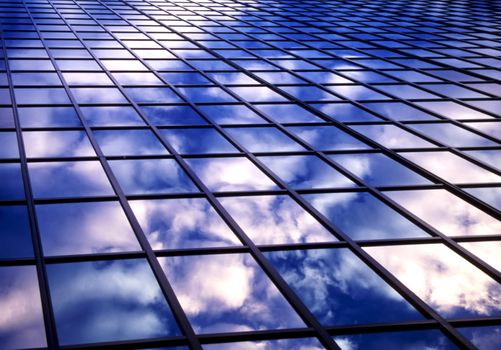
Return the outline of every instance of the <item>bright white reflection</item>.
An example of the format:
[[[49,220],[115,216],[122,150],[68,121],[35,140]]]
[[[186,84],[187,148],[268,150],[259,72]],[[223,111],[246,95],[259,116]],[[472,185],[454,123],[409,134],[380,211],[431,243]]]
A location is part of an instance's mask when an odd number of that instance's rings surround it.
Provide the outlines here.
[[[411,212],[441,232],[449,236],[476,235],[495,235],[501,233],[501,222],[445,190],[438,189],[432,190],[392,191],[386,193],[386,195]]]
[[[446,317],[491,316],[501,314],[501,285],[482,272],[445,246],[438,244],[423,244],[421,245],[408,245],[377,247],[369,247],[364,249],[422,299],[433,307],[441,314]]]
[[[178,298],[192,325],[197,333],[207,333],[230,332],[286,328],[303,327],[304,323],[299,318],[285,299],[260,268],[249,254],[230,254],[225,255],[190,256],[162,258],[159,259],[167,276],[171,282]]]
[[[331,234],[317,221],[307,212],[298,205],[294,200],[287,196],[252,196],[250,197],[227,197],[219,198],[219,200],[249,237],[257,244],[275,244],[336,241],[337,239]]]
[[[184,199],[146,200],[129,202],[135,214],[153,249],[193,248],[202,247],[218,246],[241,245],[238,239],[211,206],[207,200],[200,198],[186,198]]]
[[[12,349],[38,347],[42,347],[46,346],[45,334],[41,303],[35,267],[29,266],[15,266],[11,267],[0,267],[0,349]]]
[[[484,242],[472,242],[458,243],[462,246],[496,269],[501,271],[501,241],[486,241]]]
[[[429,171],[441,177],[447,181],[454,183],[476,183],[497,182],[501,182],[501,177],[470,162],[454,154],[447,152],[408,152],[404,153],[401,153],[401,155]]]

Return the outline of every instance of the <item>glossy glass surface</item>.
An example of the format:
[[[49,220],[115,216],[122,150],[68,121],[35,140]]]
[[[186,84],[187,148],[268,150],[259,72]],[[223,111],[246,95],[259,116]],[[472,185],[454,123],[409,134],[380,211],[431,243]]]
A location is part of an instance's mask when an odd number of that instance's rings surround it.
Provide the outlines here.
[[[407,124],[412,128],[424,134],[425,135],[440,141],[443,144],[455,147],[471,147],[494,146],[498,145],[498,143],[485,138],[467,130],[451,124],[445,123],[438,124]]]
[[[289,196],[251,196],[247,197],[223,197],[218,199],[237,223],[252,240],[255,244],[276,244],[297,243],[326,242],[337,241],[335,237]]]
[[[501,176],[495,174],[474,164],[463,158],[448,152],[427,152],[423,153],[411,152],[404,152],[401,155],[427,170],[439,176],[445,180],[454,183],[478,183],[501,182]]]
[[[239,152],[236,148],[229,143],[217,130],[204,128],[190,129],[162,129],[160,132],[170,145],[176,149],[176,151],[182,154],[202,154]]]
[[[144,123],[138,114],[132,107],[124,106],[103,106],[101,107],[81,107],[80,109],[85,119],[90,126],[123,126],[144,125]]]
[[[242,245],[237,238],[212,207],[206,199],[198,198],[186,198],[182,199],[144,200],[129,202],[152,248],[156,250],[169,249],[213,247]]]
[[[196,333],[212,333],[289,328],[305,326],[284,298],[249,254],[228,254],[225,255],[187,256],[158,258],[177,295],[182,306],[194,328]],[[219,280],[217,284],[213,283],[215,279]],[[276,317],[278,312],[281,317]]]
[[[3,349],[12,349],[42,347],[47,345],[43,318],[42,313],[42,308],[36,270],[34,266],[0,266],[0,308],[2,312],[0,319],[0,343]]]
[[[320,122],[323,120],[307,110],[303,108],[298,105],[292,104],[268,104],[255,106],[273,121],[280,123],[296,123]]]
[[[48,256],[56,255],[89,254],[129,251],[137,251],[141,250],[133,231],[119,203],[115,202],[83,202],[81,203],[74,203],[39,205],[36,208],[38,223],[44,254]]]
[[[425,178],[419,175],[400,163],[381,153],[354,153],[352,154],[334,154],[328,156],[333,160],[361,179],[368,184],[374,186],[392,186],[413,185],[430,184],[431,182]]]
[[[470,194],[491,206],[501,211],[501,187],[481,187],[479,188],[465,188],[464,191]]]
[[[19,158],[19,153],[17,141],[17,137],[15,132],[0,132],[0,143],[2,146],[0,149],[0,159],[14,159]]]
[[[64,345],[123,340],[174,336],[181,335],[179,330],[151,269],[146,261],[142,259],[122,260],[53,264],[47,266],[49,284],[58,333],[59,342]]]
[[[425,232],[393,209],[369,193],[363,192],[347,192],[343,193],[308,194],[304,196],[312,205],[316,209],[332,222],[332,223],[351,238],[357,240],[382,239],[418,237],[428,236]]]
[[[400,205],[432,226],[441,232],[449,236],[492,235],[497,235],[501,227],[501,222],[493,217],[489,215],[445,190],[438,190],[393,191],[384,193]]]
[[[477,327],[459,328],[459,331],[477,347],[482,350],[496,350],[501,340],[501,326],[486,326],[484,327]]]
[[[421,244],[419,245],[409,245],[374,247],[366,247],[365,250],[400,280],[410,289],[442,315],[447,318],[453,318],[483,316],[499,316],[501,312],[499,301],[501,294],[501,285],[479,270],[448,248],[441,244]]]
[[[282,276],[320,322],[325,325],[347,325],[377,323],[410,320],[418,320],[423,317],[375,273],[347,249],[316,249],[308,250],[281,251],[265,253],[266,256]]]
[[[27,107],[25,108],[18,108],[19,119],[22,127],[76,127],[81,126],[81,124],[74,108],[70,107]]]
[[[149,130],[95,130],[94,134],[99,145],[102,151],[106,156],[145,155],[164,155],[169,153],[154,134]]]
[[[22,177],[21,168],[19,164],[15,163],[0,163],[0,177],[3,181],[0,181],[0,200],[7,200],[20,199],[24,198],[24,189]]]
[[[419,331],[410,331],[362,334],[335,336],[333,340],[340,346],[342,350],[365,349],[369,350],[390,349],[422,349],[449,350],[458,349],[456,345],[446,337],[439,330],[423,330]]]
[[[281,131],[276,128],[268,127],[256,127],[252,128],[226,128],[225,130],[240,144],[251,152],[274,152],[297,151],[305,150],[303,147]]]
[[[247,158],[239,157],[232,157],[228,158],[224,158],[209,158],[187,159],[189,165],[210,191],[228,191],[251,190],[259,190],[276,189],[277,185],[263,173],[251,162]]]
[[[330,104],[312,104],[313,107],[328,115],[330,117],[336,120],[343,122],[375,121],[382,120],[374,115],[352,104],[342,103],[332,103]]]
[[[335,188],[356,187],[354,183],[324,161],[315,156],[292,156],[287,156],[259,157],[258,159],[264,163],[267,167],[293,188],[303,189],[320,188]]]
[[[27,157],[36,158],[70,157],[75,157],[94,156],[96,155],[90,142],[85,132],[83,131],[30,131],[22,133]]]
[[[208,124],[196,111],[187,106],[179,106],[173,105],[171,106],[144,106],[140,109],[152,124],[161,126],[180,125],[187,125]]]
[[[432,148],[436,146],[429,142],[398,127],[393,125],[354,125],[350,127],[358,132],[388,148]]]
[[[501,259],[498,258],[501,256],[501,241],[487,241],[483,242],[464,242],[459,244],[488,264],[501,272]]]
[[[266,350],[320,350],[324,348],[316,338],[300,338],[298,339],[289,339],[269,340],[249,342],[230,343],[214,344],[208,344],[203,346],[203,350],[219,350],[244,349],[249,350],[253,349]]]
[[[16,258],[33,257],[33,247],[31,237],[31,233],[27,208],[28,207],[19,205],[17,206],[0,206],[0,259]]]
[[[368,149],[370,147],[352,136],[351,136],[334,126],[303,126],[299,127],[289,127],[288,129],[315,148],[324,151],[331,150],[364,149]]]
[[[81,197],[89,196],[112,195],[114,194],[113,190],[102,167],[98,161],[74,161],[72,162],[48,162],[32,163],[28,164],[28,168],[30,175],[30,180],[35,198]]]
[[[257,114],[247,107],[242,105],[218,105],[216,106],[200,106],[201,111],[211,120],[216,123],[221,124],[242,124],[261,123],[265,123],[267,122]]]

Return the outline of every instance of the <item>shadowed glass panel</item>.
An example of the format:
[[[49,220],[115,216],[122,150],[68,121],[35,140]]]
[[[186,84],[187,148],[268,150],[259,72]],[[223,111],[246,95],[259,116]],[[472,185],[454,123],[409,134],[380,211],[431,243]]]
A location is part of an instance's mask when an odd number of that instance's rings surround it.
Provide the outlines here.
[[[24,189],[20,164],[14,163],[0,163],[0,199],[4,200],[23,199],[24,197]]]
[[[33,257],[33,250],[29,220],[27,208],[24,206],[0,206],[0,259],[7,258],[14,258]]]
[[[289,127],[288,129],[316,149],[324,151],[331,150],[362,149],[366,149],[370,148],[369,146],[350,135],[333,126],[300,126],[296,127]]]

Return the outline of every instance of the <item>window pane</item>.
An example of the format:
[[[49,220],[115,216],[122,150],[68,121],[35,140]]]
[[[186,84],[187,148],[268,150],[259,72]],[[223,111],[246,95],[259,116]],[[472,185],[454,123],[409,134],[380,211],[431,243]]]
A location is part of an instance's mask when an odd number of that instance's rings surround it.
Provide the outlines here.
[[[89,140],[84,131],[39,131],[33,132],[23,132],[23,138],[26,150],[27,157],[72,157],[95,156],[95,153]]]
[[[194,129],[196,128],[189,129],[163,129],[160,131],[163,136],[180,154],[224,153],[237,152],[239,151],[227,141],[219,132],[214,129],[200,128]]]
[[[105,155],[109,156],[132,155],[164,155],[169,153],[167,150],[150,130],[95,130],[94,134],[101,149]]]
[[[24,206],[0,206],[0,259],[9,258],[16,258],[33,257],[33,248],[31,238],[31,233],[27,208]],[[1,326],[0,328],[0,335],[1,333]]]

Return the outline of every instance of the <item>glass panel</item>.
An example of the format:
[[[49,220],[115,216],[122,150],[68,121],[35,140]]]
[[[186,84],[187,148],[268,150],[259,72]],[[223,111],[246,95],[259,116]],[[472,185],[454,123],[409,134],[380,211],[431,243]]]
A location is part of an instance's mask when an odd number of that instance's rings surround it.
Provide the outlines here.
[[[430,181],[414,172],[400,163],[383,154],[373,153],[354,153],[352,154],[341,154],[329,155],[330,158],[357,176],[370,185],[375,186],[392,186],[413,185],[430,184]]]
[[[260,190],[275,189],[278,187],[251,162],[246,158],[200,158],[198,159],[188,159],[187,161],[190,166],[207,187],[211,191],[228,191],[251,190]]]
[[[46,255],[94,254],[102,253],[141,250],[130,225],[120,205],[116,202],[84,202],[82,203],[75,203],[40,205],[36,206],[37,217],[44,253]]]
[[[287,282],[321,323],[325,325],[348,325],[390,322],[422,319],[421,315],[373,271],[347,249],[315,249],[310,250],[280,251],[265,253],[266,256]]]
[[[251,196],[249,197],[222,197],[218,199],[225,208],[237,223],[252,240],[255,244],[281,244],[296,243],[329,242],[338,240],[335,237],[289,196]]]
[[[452,124],[441,123],[439,124],[406,124],[409,126],[425,135],[433,138],[444,144],[456,147],[472,147],[493,146],[497,146],[498,143],[489,140],[467,130]]]
[[[12,159],[19,158],[19,153],[17,141],[17,137],[15,132],[0,132],[0,158],[7,159]]]
[[[304,189],[319,188],[354,187],[357,185],[318,157],[314,156],[275,156],[273,157],[258,157],[261,161],[290,186],[294,188]]]
[[[273,127],[256,127],[254,128],[228,128],[226,129],[234,139],[251,152],[275,152],[298,151],[306,150],[301,146],[281,131]]]
[[[105,104],[122,103],[126,103],[127,101],[120,91],[116,88],[71,88],[72,93],[79,104]]]
[[[83,131],[30,131],[28,132],[23,132],[23,138],[26,150],[27,157],[73,157],[94,156],[96,155],[90,142],[85,132]]]
[[[269,104],[267,105],[257,105],[256,107],[260,110],[266,115],[273,120],[278,123],[294,123],[320,122],[324,121],[307,110],[303,108],[298,105],[292,104]]]
[[[167,150],[150,130],[95,130],[94,134],[99,145],[105,155],[109,156],[142,155],[164,155],[169,153]]]
[[[150,122],[155,125],[163,125],[167,126],[172,125],[188,125],[207,124],[207,122],[196,112],[190,107],[186,106],[145,106],[140,108]]]
[[[380,121],[381,119],[366,111],[354,105],[346,103],[331,103],[329,104],[312,104],[313,107],[319,110],[332,118],[342,122],[349,122],[372,121]]]
[[[194,328],[196,333],[236,332],[243,330],[259,330],[304,327],[303,323],[277,289],[249,254],[229,254],[220,255],[190,256],[159,258],[164,270],[176,293],[182,306]],[[275,317],[278,313],[281,317]],[[218,284],[214,283],[217,278]]]
[[[358,149],[367,149],[371,147],[333,126],[308,126],[306,127],[300,126],[298,127],[289,127],[288,129],[315,148],[322,151],[335,150]]]
[[[0,199],[4,200],[23,199],[24,197],[24,189],[20,164],[14,163],[0,163]]]
[[[34,266],[10,266],[8,267],[0,266],[0,308],[2,311],[2,316],[0,319],[0,343],[4,349],[13,349],[43,347],[47,346],[45,332],[43,316],[36,270]]]
[[[102,167],[98,161],[77,161],[73,162],[50,162],[32,163],[28,164],[29,173],[34,195],[37,198],[79,197],[89,196],[112,195],[114,194],[113,190]]]
[[[18,112],[21,125],[23,128],[32,127],[77,127],[82,126],[74,108],[70,107],[30,107],[28,108],[18,108]]]
[[[501,259],[498,258],[501,256],[501,241],[486,241],[484,242],[470,242],[458,243],[462,246],[480,258],[485,262],[489,264],[497,270],[501,271]]]
[[[47,265],[47,271],[51,296],[56,322],[58,338],[61,345],[79,344],[99,342],[175,336],[181,335],[160,288],[146,260],[139,259],[87,262],[56,264]]]
[[[159,131],[165,139],[181,154],[223,153],[238,152],[238,150],[233,146],[215,129],[201,128],[193,128],[189,129],[163,129]]]
[[[373,140],[388,148],[413,148],[436,147],[435,145],[396,126],[392,125],[352,125],[350,127]]]
[[[9,258],[14,258],[33,257],[33,248],[31,238],[31,233],[27,208],[24,206],[0,206],[0,259]],[[1,321],[0,323],[0,340],[1,338]]]
[[[25,104],[29,105],[40,104],[69,104],[70,102],[69,98],[65,90],[62,88],[16,88],[15,91],[16,102],[19,104]]]
[[[206,199],[198,198],[184,198],[182,199],[146,200],[129,202],[149,242],[153,249],[175,249],[241,245],[241,243],[212,207]]]
[[[218,87],[190,87],[188,88],[178,88],[179,91],[190,101],[198,103],[209,102],[235,102],[236,100],[230,95],[222,89]]]
[[[127,126],[144,125],[143,121],[137,113],[132,107],[119,106],[108,106],[104,107],[81,107],[80,109],[89,126]]]
[[[355,240],[388,239],[418,237],[428,236],[425,232],[371,194],[363,192],[347,192],[343,193],[331,193],[303,195],[316,209],[330,220],[333,224],[350,237]]]
[[[482,188],[468,188],[462,189],[466,192],[470,194],[484,202],[501,211],[501,187],[484,187]]]
[[[440,244],[421,244],[363,248],[373,257],[407,286],[411,290],[445,317],[450,318],[488,316],[500,316],[501,308],[498,301],[501,296],[501,285],[482,272],[445,246]]]
[[[268,340],[248,342],[213,344],[208,344],[203,346],[203,350],[222,350],[243,349],[252,350],[250,349],[269,350],[322,350],[324,348],[316,338],[301,338],[299,339],[290,339]]]
[[[413,152],[400,153],[405,157],[418,165],[450,182],[457,183],[478,183],[499,182],[501,181],[501,177],[472,163],[461,157],[448,152],[427,152],[423,153]]]
[[[126,194],[143,194],[166,193],[199,192],[196,187],[174,159],[143,159],[141,160],[120,160],[108,161],[111,167],[122,188]]]
[[[241,105],[218,105],[216,106],[199,106],[200,110],[211,119],[214,123],[223,124],[241,124],[264,123],[268,123],[263,119],[256,113],[249,108],[245,106]]]
[[[501,222],[456,196],[445,190],[435,189],[437,190],[390,191],[384,193],[406,209],[443,233],[450,236],[475,235],[495,235],[499,233],[501,229]]]
[[[420,331],[413,331],[393,332],[347,335],[337,336],[333,338],[342,350],[364,349],[368,350],[391,349],[424,349],[447,350],[458,349],[453,343],[438,330],[422,330]]]
[[[477,327],[459,328],[458,330],[477,347],[481,350],[497,350],[498,346],[501,341],[501,326],[487,326],[485,327]]]
[[[154,102],[165,103],[178,103],[183,101],[169,88],[165,87],[152,88],[146,88],[143,87],[139,88],[126,88],[126,93],[131,97],[133,101],[140,103]]]

